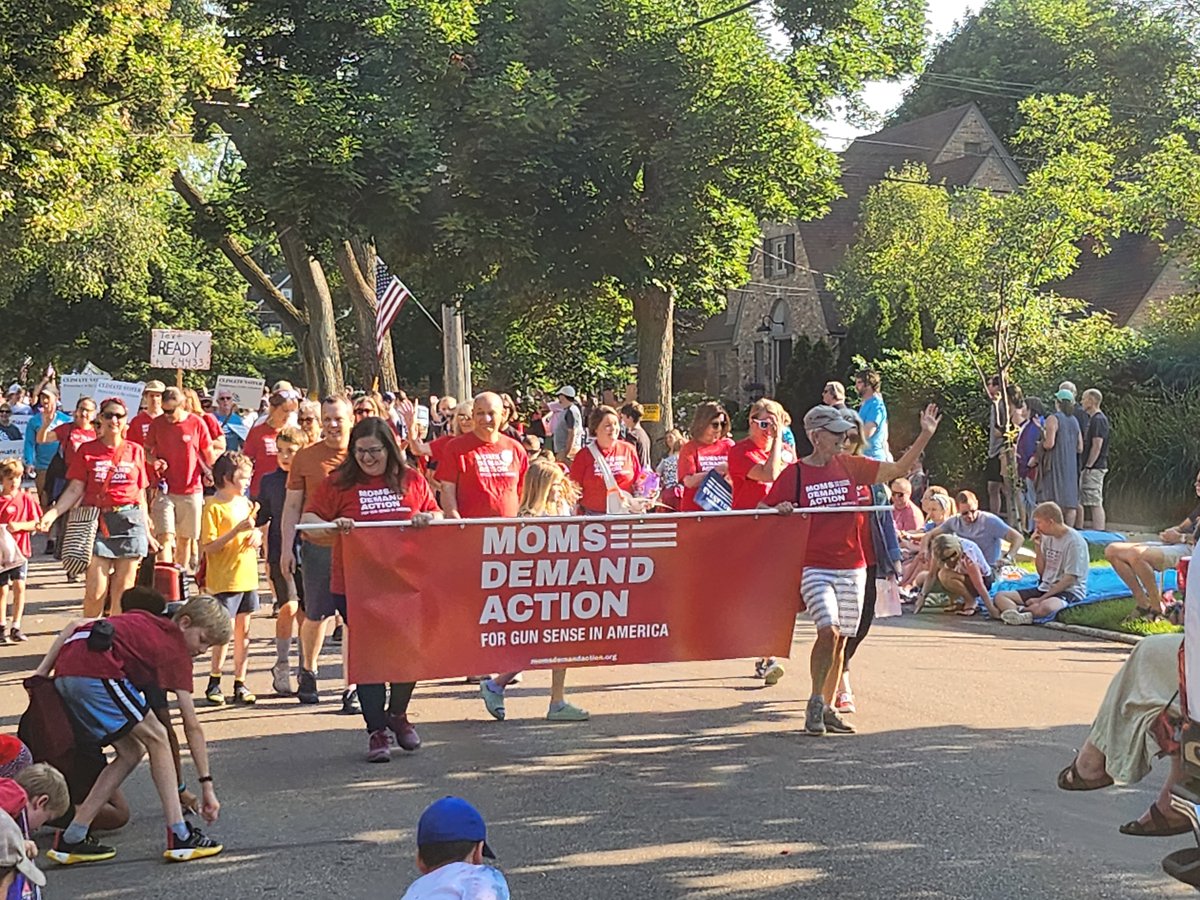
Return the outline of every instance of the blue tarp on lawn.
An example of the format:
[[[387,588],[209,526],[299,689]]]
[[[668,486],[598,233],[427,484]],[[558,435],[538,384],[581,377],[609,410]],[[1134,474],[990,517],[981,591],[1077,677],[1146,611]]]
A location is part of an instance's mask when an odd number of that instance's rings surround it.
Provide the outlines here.
[[[1081,601],[1069,604],[1067,608],[1081,605],[1130,596],[1129,588],[1124,584],[1109,564],[1090,567],[1086,597]],[[1036,587],[1039,579],[1036,574],[1031,573],[1017,580],[1009,581],[998,580],[992,590],[993,597],[998,590],[1016,590]],[[1162,591],[1176,589],[1176,570],[1172,568],[1162,574]],[[1053,620],[1055,615],[1036,620],[1040,623]],[[978,603],[985,616],[987,611]]]

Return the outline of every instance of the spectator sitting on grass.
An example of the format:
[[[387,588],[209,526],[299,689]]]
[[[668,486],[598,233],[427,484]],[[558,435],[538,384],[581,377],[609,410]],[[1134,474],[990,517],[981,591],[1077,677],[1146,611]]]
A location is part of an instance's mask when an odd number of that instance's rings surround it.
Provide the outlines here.
[[[1079,532],[1064,523],[1063,510],[1055,502],[1047,501],[1038,505],[1033,512],[1035,527],[1033,539],[1036,552],[1035,565],[1040,580],[1037,587],[997,592],[993,604],[999,611],[1001,620],[1010,625],[1030,625],[1035,619],[1053,616],[1071,603],[1080,601],[1085,598],[1089,568],[1089,554],[1087,542]]]

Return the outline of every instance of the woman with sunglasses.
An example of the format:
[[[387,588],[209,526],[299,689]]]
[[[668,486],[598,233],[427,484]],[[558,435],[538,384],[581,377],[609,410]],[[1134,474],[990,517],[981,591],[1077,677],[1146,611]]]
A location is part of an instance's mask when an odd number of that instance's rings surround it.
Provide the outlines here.
[[[451,441],[461,435],[470,432],[473,427],[473,401],[464,401],[456,405],[452,412],[447,412],[445,416],[447,431],[428,443],[421,439],[420,430],[416,422],[416,409],[412,401],[406,401],[400,405],[400,413],[406,427],[408,449],[417,457],[427,460],[425,467],[426,477],[432,482],[431,486],[436,489],[438,481],[436,471],[444,451]]]
[[[352,531],[358,522],[410,521],[423,525],[443,517],[424,479],[404,458],[388,422],[376,416],[363,417],[351,430],[349,452],[344,462],[331,472],[317,490],[301,522],[325,527],[307,534],[334,538],[330,588],[342,616],[352,625],[347,615],[347,601],[340,541],[335,536]],[[389,762],[392,739],[404,750],[415,751],[422,741],[406,715],[415,683],[402,683],[389,685],[379,684],[358,684],[358,696],[369,737],[367,762]]]
[[[297,416],[297,422],[300,430],[306,437],[306,446],[317,443],[322,439],[321,406],[317,401],[306,399],[300,403]]]
[[[716,471],[728,480],[728,456],[735,442],[729,437],[731,426],[729,415],[722,405],[716,402],[710,401],[699,404],[694,414],[690,430],[691,439],[685,443],[680,452],[678,464],[678,479],[684,488],[680,511],[702,511],[694,500],[698,488],[710,471]]]
[[[122,399],[110,398],[100,404],[99,437],[78,447],[67,470],[68,484],[61,497],[42,517],[37,530],[47,532],[56,519],[80,503],[99,510],[99,522],[91,560],[86,575],[83,615],[91,619],[103,614],[108,599],[110,615],[121,613],[120,598],[135,582],[139,563],[150,553],[158,552],[158,545],[148,533],[145,491],[148,486],[144,451],[141,445],[125,439],[127,409]]]
[[[8,402],[4,402],[0,407],[0,438],[11,441],[21,441],[23,437],[21,429],[11,422],[12,409]]]

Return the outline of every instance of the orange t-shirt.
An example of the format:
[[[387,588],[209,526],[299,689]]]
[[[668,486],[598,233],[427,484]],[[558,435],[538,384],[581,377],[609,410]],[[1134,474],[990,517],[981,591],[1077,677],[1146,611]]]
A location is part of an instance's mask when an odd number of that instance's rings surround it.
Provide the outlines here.
[[[287,490],[302,490],[305,495],[305,510],[307,511],[320,486],[332,470],[346,460],[347,449],[330,447],[323,440],[299,450],[294,457],[287,481]]]

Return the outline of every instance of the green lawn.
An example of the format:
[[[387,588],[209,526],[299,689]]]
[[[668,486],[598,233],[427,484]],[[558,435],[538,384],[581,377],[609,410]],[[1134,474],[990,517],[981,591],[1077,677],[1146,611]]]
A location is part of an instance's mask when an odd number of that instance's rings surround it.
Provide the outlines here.
[[[1139,620],[1128,622],[1122,621],[1133,611],[1135,604],[1131,597],[1098,602],[1065,610],[1058,615],[1057,620],[1065,624],[1080,625],[1124,633],[1142,635],[1179,632],[1184,629],[1165,620],[1153,621]]]

